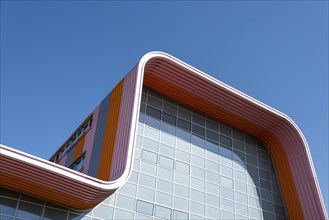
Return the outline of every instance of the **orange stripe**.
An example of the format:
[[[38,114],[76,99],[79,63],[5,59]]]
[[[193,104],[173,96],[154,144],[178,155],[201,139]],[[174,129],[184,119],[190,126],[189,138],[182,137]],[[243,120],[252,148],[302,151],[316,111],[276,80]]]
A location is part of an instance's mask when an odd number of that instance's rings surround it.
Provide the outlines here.
[[[111,164],[112,159],[114,150],[114,147],[117,129],[119,118],[121,102],[122,95],[123,85],[124,80],[121,80],[119,84],[115,87],[111,94],[110,103],[108,114],[105,131],[104,135],[104,139],[98,172],[98,178],[102,180],[108,181],[110,176]]]
[[[75,149],[73,161],[76,161],[77,160],[80,155],[81,157],[82,151],[83,153],[83,148],[85,140],[86,135],[84,135],[78,142],[76,145],[76,148]]]

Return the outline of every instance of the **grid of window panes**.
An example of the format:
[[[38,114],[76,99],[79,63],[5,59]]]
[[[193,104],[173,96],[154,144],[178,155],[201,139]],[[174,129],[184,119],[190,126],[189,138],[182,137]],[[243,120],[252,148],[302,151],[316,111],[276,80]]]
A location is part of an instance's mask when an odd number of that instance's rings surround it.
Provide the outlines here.
[[[49,215],[59,212],[69,219],[227,219],[286,219],[286,213],[276,175],[271,158],[265,146],[255,138],[213,120],[200,113],[180,104],[149,89],[144,88],[142,98],[135,155],[132,175],[126,184],[101,204],[89,212],[83,213],[76,213],[45,204],[38,208],[39,214],[45,219]],[[4,208],[7,216],[22,217],[20,207],[28,204],[36,206],[35,204],[18,199],[8,198],[7,194],[5,203],[12,204],[12,208],[8,206]],[[30,207],[34,215],[36,209]]]

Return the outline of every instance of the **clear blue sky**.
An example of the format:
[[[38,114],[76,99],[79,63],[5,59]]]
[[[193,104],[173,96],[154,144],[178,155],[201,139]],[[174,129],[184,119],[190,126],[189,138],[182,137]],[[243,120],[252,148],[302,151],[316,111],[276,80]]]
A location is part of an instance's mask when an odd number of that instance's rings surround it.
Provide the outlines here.
[[[296,122],[308,141],[322,191],[328,211],[328,1],[322,1],[185,1],[141,2],[73,1],[1,1],[1,143],[34,155],[48,159],[57,148],[62,144],[81,122],[146,52],[157,50],[167,52],[264,103],[288,115]]]

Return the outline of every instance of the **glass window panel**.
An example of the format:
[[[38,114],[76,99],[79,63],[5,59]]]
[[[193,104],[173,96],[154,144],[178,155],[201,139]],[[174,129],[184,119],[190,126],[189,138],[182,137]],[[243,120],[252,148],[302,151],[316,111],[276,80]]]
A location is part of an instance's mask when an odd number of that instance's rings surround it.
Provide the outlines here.
[[[224,211],[222,211],[222,219],[234,219],[234,214],[230,212]]]
[[[245,147],[243,143],[239,141],[233,140],[233,149],[238,150],[243,153],[244,151],[245,153]]]
[[[133,219],[133,213],[125,210],[115,209],[114,218],[112,219],[123,219],[121,220]]]
[[[189,219],[188,213],[183,212],[176,210],[174,210],[173,213],[173,219],[178,220],[185,220]]]
[[[247,153],[246,158],[246,162],[250,164],[258,167],[257,158],[249,155]]]
[[[206,126],[207,128],[217,132],[218,130],[218,124],[217,122],[212,120],[208,118],[206,118]]]
[[[174,148],[175,144],[175,136],[168,134],[162,132],[161,135],[161,142],[166,144],[170,146],[173,146]]]
[[[191,134],[189,132],[179,128],[177,128],[176,131],[177,138],[179,138],[185,141],[186,141],[190,142],[191,136]],[[179,145],[178,146],[179,148]]]
[[[167,158],[169,157],[159,156],[159,164],[167,167],[173,169],[174,162],[173,159]]]
[[[144,138],[143,143],[143,147],[150,150],[154,152],[158,152],[158,142],[147,138]]]
[[[153,129],[149,127],[146,126],[144,130],[144,136],[155,140],[158,141],[159,139],[160,134],[159,130]]]
[[[153,218],[149,216],[141,214],[136,213],[135,216],[135,218],[133,219],[138,220],[152,220]]]
[[[284,207],[280,205],[274,204],[275,213],[281,215],[281,216],[285,216],[285,208]]]
[[[191,123],[182,119],[178,118],[177,123],[177,125],[178,127],[183,129],[187,131],[191,131]]]
[[[148,96],[148,100],[147,104],[158,109],[162,109],[162,101],[158,99],[151,96]]]
[[[253,137],[247,134],[245,136],[245,142],[249,145],[253,146],[257,146],[257,142],[256,138]]]
[[[176,117],[170,114],[163,112],[162,116],[162,120],[167,123],[174,126],[176,125]]]
[[[219,134],[217,132],[207,129],[206,132],[206,138],[213,141],[218,142],[219,142]]]
[[[249,207],[249,213],[250,217],[257,219],[263,219],[262,211],[260,209],[256,209],[256,208]]]
[[[68,214],[68,212],[63,210],[53,209],[54,208],[45,207],[43,214],[43,220],[60,219],[66,219]]]
[[[235,201],[239,202],[243,204],[247,204],[248,202],[248,198],[246,194],[238,192],[234,192],[235,196]]]
[[[179,173],[175,173],[175,183],[177,183],[187,186],[189,185],[189,178],[190,180],[189,176]]]
[[[166,102],[163,102],[163,111],[172,115],[175,116],[177,115],[177,107]]]
[[[170,170],[160,167],[158,167],[158,177],[165,179],[169,181],[173,181],[173,172],[174,171]]]
[[[194,112],[193,114],[192,121],[192,122],[202,126],[205,127],[205,117],[201,115]]]
[[[233,172],[232,168],[225,166],[221,165],[220,167],[221,171],[221,174],[232,178],[233,176]]]
[[[220,178],[219,174],[208,171],[206,171],[206,180],[214,183],[219,184],[220,180]]]
[[[153,189],[151,189],[145,188],[140,186],[139,188],[138,186],[138,193],[137,197],[143,200],[145,200],[149,201],[154,202],[154,195],[155,193]]]
[[[269,171],[270,169],[270,165],[268,161],[266,161],[258,159],[258,164],[259,168]]]
[[[211,207],[206,206],[206,217],[208,217],[214,219],[220,219],[220,213],[219,209]]]
[[[135,159],[133,162],[133,169],[134,171],[138,171],[140,166],[140,160]]]
[[[211,194],[214,195],[219,195],[219,189],[220,189],[219,185],[214,184],[209,182],[206,182],[206,192]]]
[[[233,138],[242,142],[244,142],[244,133],[243,133],[239,131],[233,130]]]
[[[43,207],[44,206],[37,205],[30,203],[28,203],[20,201],[18,207],[17,211],[16,209],[16,214],[15,216],[20,218],[33,219],[39,219],[42,213]]]
[[[220,203],[219,197],[217,196],[212,195],[210,194],[206,194],[206,205],[210,205],[215,207],[219,207]]]
[[[136,194],[137,189],[136,185],[128,182],[126,183],[120,188],[119,187],[118,193],[124,194],[126,195],[135,196]]]
[[[261,202],[262,209],[266,211],[273,212],[274,212],[274,204],[270,202],[263,200]]]
[[[130,210],[134,210],[135,208],[135,199],[133,198],[121,195],[117,195],[117,197],[116,206],[124,209]]]
[[[141,172],[154,176],[156,175],[156,166],[152,164],[142,161],[141,160],[140,168],[140,172]]]
[[[172,203],[172,195],[166,194],[167,193],[157,192],[156,195],[156,203],[159,204],[166,206],[167,206],[171,207]]]
[[[161,123],[161,130],[164,134],[165,133],[169,135],[172,135],[176,137],[176,129],[175,125],[173,125],[166,123]]]
[[[183,161],[187,163],[190,163],[190,154],[184,151],[183,151],[176,149],[176,159],[179,160]]]
[[[136,211],[142,213],[150,215],[153,215],[153,204],[143,201],[139,200],[137,200],[137,204]]]
[[[258,208],[261,208],[259,199],[256,197],[248,196],[248,205],[251,206]]]
[[[189,172],[190,168],[188,164],[177,161],[176,162],[176,167],[175,165],[176,170],[180,171],[184,173],[189,174]]]
[[[142,150],[142,159],[155,163],[157,163],[157,154],[146,150]]]
[[[135,183],[137,183],[138,179],[138,175],[136,171],[132,171],[130,178],[129,177],[128,182]]]
[[[157,119],[161,119],[161,111],[157,109],[162,109],[160,108],[156,109],[156,108],[149,106],[147,106],[146,111],[146,113],[147,115]]]
[[[171,219],[171,209],[161,206],[156,205],[155,210],[155,216],[165,219]]]
[[[192,124],[192,131],[193,133],[198,135],[204,138],[205,136],[205,128],[201,126],[194,124]]]
[[[234,187],[236,191],[238,191],[242,192],[247,193],[247,186],[244,182],[234,181],[234,183],[235,187]]]
[[[204,157],[205,151],[204,143],[204,139],[198,137],[194,135],[192,135],[191,149],[192,153],[201,156],[199,157]]]
[[[271,191],[272,190],[271,187],[271,182],[261,179],[260,180],[260,184],[261,188]]]
[[[1,200],[0,207],[1,214],[5,214],[7,215],[14,216],[15,211],[17,204],[17,200],[8,199],[6,198],[0,197]]]
[[[232,147],[232,139],[222,135],[220,135],[220,144],[227,145],[225,146]]]
[[[220,125],[220,133],[226,135],[226,136],[231,137],[232,135],[231,130],[232,129],[228,127],[223,125]]]
[[[221,208],[229,211],[234,212],[234,203],[232,201],[225,199],[221,198]]]
[[[153,117],[147,116],[145,116],[145,125],[147,125],[146,127],[153,128],[157,130],[161,129],[160,128],[160,120],[157,119]],[[144,130],[144,135],[147,136],[148,134],[146,132],[146,128]],[[150,137],[152,137],[151,135]]]
[[[204,206],[203,204],[191,201],[190,200],[190,204],[189,207],[190,205],[189,209],[190,207],[190,212],[196,214],[203,216],[204,216],[205,212],[204,210]]]
[[[177,139],[177,148],[181,149],[179,150],[183,150],[189,152],[190,152],[190,142],[187,142],[190,140],[186,140],[178,138]]]
[[[204,179],[205,175],[205,171],[202,169],[198,167],[192,166],[191,167],[191,175],[195,177],[202,178],[200,179]]]
[[[141,136],[137,136],[136,145],[140,147],[141,145],[142,147],[142,137]]]
[[[260,192],[261,190],[261,196],[259,196],[263,199],[273,202],[272,193],[269,191],[261,189]]]
[[[243,172],[239,172],[241,171],[234,170],[234,178],[241,181],[246,181],[246,174]]]
[[[101,205],[97,206],[94,210],[93,208],[93,217],[101,218],[105,219],[112,218],[113,212],[113,208],[111,207],[100,204]]]
[[[242,204],[236,203],[235,210],[235,212],[239,214],[248,216],[248,206]]]
[[[189,188],[187,188],[187,187],[175,184],[174,191],[174,193],[175,195],[183,197],[187,199],[189,198]]]
[[[152,188],[155,188],[155,179],[154,177],[143,174],[140,174],[139,179],[139,181],[140,185],[145,186]]]
[[[175,152],[174,148],[173,148],[169,146],[164,144],[160,144],[160,154],[161,154],[165,156],[173,158],[174,156],[174,152]]]
[[[140,148],[136,146],[135,148],[135,152],[134,157],[135,158],[139,159],[141,154],[141,149]]]
[[[206,162],[206,169],[216,173],[220,172],[219,171],[219,167],[218,163],[213,161],[208,160],[204,161]]]
[[[191,164],[195,166],[199,166],[199,167],[203,168],[205,167],[205,163],[204,158],[199,157],[194,155],[191,155]]]
[[[201,191],[204,191],[205,189],[204,185],[205,183],[203,182],[205,181],[197,178],[191,177],[191,187],[195,189],[197,189]]]
[[[205,195],[204,192],[199,191],[197,190],[191,189],[191,200],[196,201],[202,203],[204,203],[205,200],[204,199]]]
[[[158,179],[157,182],[157,189],[164,192],[169,193],[171,194],[172,192],[173,187],[173,183],[171,182],[160,179]]]
[[[233,190],[225,188],[226,187],[222,187],[221,190],[221,197],[228,199],[233,200],[234,196],[233,198]]]
[[[188,211],[188,206],[189,202],[188,200],[184,198],[174,197],[173,206],[176,210],[177,209],[184,211]]]
[[[221,177],[221,182],[222,186],[228,187],[229,188],[233,188],[233,180],[229,178],[222,176]]]
[[[178,108],[178,117],[179,117],[188,121],[191,121],[191,112],[181,108]]]

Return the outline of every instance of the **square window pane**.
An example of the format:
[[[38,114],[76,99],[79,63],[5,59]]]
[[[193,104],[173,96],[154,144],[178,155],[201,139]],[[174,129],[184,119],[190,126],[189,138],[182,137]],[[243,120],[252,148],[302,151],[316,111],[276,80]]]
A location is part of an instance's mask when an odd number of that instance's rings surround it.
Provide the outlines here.
[[[137,204],[136,211],[140,213],[148,214],[149,215],[153,215],[153,204],[143,201],[139,200],[137,200]]]
[[[144,187],[138,187],[138,193],[137,197],[142,200],[145,200],[149,201],[154,202],[154,198],[155,192],[153,189],[149,189]]]
[[[188,205],[189,203],[187,199],[178,197],[174,197],[174,201],[172,202],[174,202],[173,206],[176,210],[177,209],[184,211],[188,211]]]
[[[121,195],[117,195],[117,197],[116,206],[124,209],[130,210],[134,210],[135,208],[135,199],[133,198]]]
[[[161,206],[156,205],[155,210],[155,216],[166,219],[171,219],[171,209]]]
[[[160,179],[158,179],[157,182],[157,189],[164,192],[169,193],[171,194],[173,189],[173,183],[171,182]]]
[[[183,197],[187,199],[189,198],[189,188],[187,188],[187,187],[175,184],[174,191],[174,193],[175,195]]]
[[[169,168],[173,169],[174,163],[173,159],[171,159],[167,157],[161,156],[160,154],[159,159],[159,164]]]

